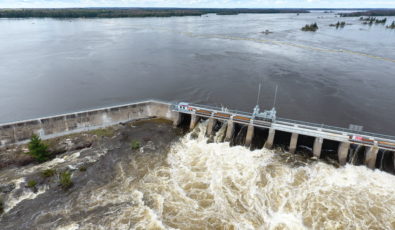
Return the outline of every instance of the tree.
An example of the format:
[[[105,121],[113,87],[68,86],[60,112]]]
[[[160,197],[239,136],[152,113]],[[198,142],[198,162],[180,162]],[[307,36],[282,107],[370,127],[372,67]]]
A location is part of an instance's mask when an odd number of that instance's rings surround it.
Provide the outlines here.
[[[42,142],[42,140],[37,135],[33,134],[30,140],[30,142],[28,146],[29,150],[29,151],[27,154],[31,155],[33,158],[39,162],[44,162],[50,159],[50,153],[48,150],[48,146]]]

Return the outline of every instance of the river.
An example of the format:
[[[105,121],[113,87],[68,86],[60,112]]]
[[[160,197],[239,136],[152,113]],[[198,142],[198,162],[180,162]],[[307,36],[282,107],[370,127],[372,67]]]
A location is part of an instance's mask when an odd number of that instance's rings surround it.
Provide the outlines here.
[[[174,101],[184,101],[223,106],[250,112],[255,104],[259,83],[263,84],[260,105],[265,108],[273,107],[275,85],[279,85],[276,106],[280,117],[347,127],[351,124],[363,125],[365,130],[395,135],[393,117],[395,113],[394,91],[395,53],[395,30],[386,29],[384,25],[362,25],[358,18],[338,18],[336,14],[316,11],[309,14],[247,14],[227,16],[207,15],[200,17],[146,18],[116,19],[77,19],[67,20],[45,19],[0,19],[0,122],[7,122],[125,103],[150,98]],[[317,32],[304,32],[299,29],[303,26],[317,21],[319,28]],[[328,26],[340,20],[352,24],[338,29]],[[393,21],[395,17],[388,17],[387,24]],[[267,30],[273,33],[261,33]]]
[[[127,125],[115,132],[115,136],[101,139],[88,148],[61,155],[55,159],[40,165],[29,165],[24,167],[3,169],[0,175],[0,183],[15,183],[15,189],[4,197],[5,213],[0,218],[1,229],[52,229],[63,230],[86,229],[236,229],[244,230],[253,229],[389,229],[395,229],[395,181],[392,175],[379,170],[371,170],[363,166],[347,165],[341,168],[302,156],[264,149],[251,151],[243,146],[230,147],[228,143],[220,141],[208,144],[205,135],[207,121],[198,125],[192,132],[177,138],[170,124],[158,125],[151,123]],[[64,192],[57,184],[56,177],[44,179],[40,178],[40,172],[45,169],[72,170],[74,186]],[[147,139],[138,151],[130,150],[129,143],[133,140]],[[25,187],[27,182],[32,179],[37,179],[37,193]],[[214,140],[223,139],[224,129],[219,129]],[[77,170],[82,165],[86,165],[86,171]]]

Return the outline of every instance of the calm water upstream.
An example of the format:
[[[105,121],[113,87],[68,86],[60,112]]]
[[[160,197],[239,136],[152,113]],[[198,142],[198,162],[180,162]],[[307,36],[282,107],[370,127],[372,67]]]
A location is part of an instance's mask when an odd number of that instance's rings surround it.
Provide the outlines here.
[[[279,87],[277,106],[279,116],[283,117],[346,127],[351,123],[365,126],[365,130],[395,135],[393,118],[395,114],[395,31],[387,29],[382,25],[365,26],[356,18],[338,18],[332,13],[315,12],[308,14],[284,14],[186,17],[129,19],[84,19],[62,20],[46,19],[0,20],[0,123],[130,102],[150,98],[185,101],[218,105],[222,104],[232,108],[250,111],[255,104],[258,83],[263,81],[262,107],[272,107],[275,84]],[[300,31],[302,25],[317,22],[320,28],[316,33]],[[328,25],[342,19],[350,24],[339,30]],[[388,17],[387,23],[391,23],[395,18]],[[274,33],[265,34],[266,29]]]

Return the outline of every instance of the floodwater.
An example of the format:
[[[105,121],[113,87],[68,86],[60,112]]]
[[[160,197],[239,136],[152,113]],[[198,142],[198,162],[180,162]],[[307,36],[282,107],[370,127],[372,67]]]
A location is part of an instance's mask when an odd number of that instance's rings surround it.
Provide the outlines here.
[[[52,229],[63,230],[86,229],[234,229],[285,229],[395,229],[395,182],[392,175],[378,170],[373,171],[363,166],[347,165],[341,169],[319,161],[309,162],[293,154],[279,153],[265,149],[252,151],[242,146],[229,147],[229,143],[216,142],[208,144],[205,135],[206,122],[198,125],[193,132],[188,134],[171,144],[167,153],[163,153],[163,145],[158,145],[158,137],[153,138],[149,147],[144,144],[140,153],[122,148],[122,144],[116,142],[117,138],[110,138],[116,149],[85,149],[56,159],[39,166],[11,169],[0,176],[0,182],[7,176],[15,178],[16,187],[5,201],[6,212],[0,220],[4,229]],[[74,171],[72,177],[75,184],[67,193],[55,187],[49,188],[44,185],[39,185],[37,194],[22,186],[28,181],[25,177],[29,172],[68,165],[69,168],[78,168],[78,164],[88,160],[92,163],[85,172]],[[170,127],[145,128],[140,130],[160,130],[165,134],[171,134]],[[215,138],[222,139],[224,132],[219,129]],[[138,131],[131,129],[130,134],[135,136]],[[165,139],[172,135],[160,135]]]
[[[256,102],[258,83],[263,83],[260,105],[266,108],[273,107],[275,85],[279,88],[276,106],[280,117],[347,127],[351,124],[364,125],[364,130],[395,135],[393,118],[395,113],[395,30],[386,29],[384,25],[364,25],[356,18],[339,18],[333,13],[314,12],[309,14],[257,14],[225,16],[209,15],[198,17],[110,19],[78,19],[66,20],[44,19],[0,19],[0,123],[132,102],[150,98],[174,101],[183,101],[224,106],[245,111],[251,111]],[[304,32],[299,29],[306,24],[317,22],[320,29],[316,32]],[[340,20],[352,24],[338,29],[328,26]],[[391,23],[395,18],[388,17],[387,24]],[[265,29],[274,33],[264,34]]]

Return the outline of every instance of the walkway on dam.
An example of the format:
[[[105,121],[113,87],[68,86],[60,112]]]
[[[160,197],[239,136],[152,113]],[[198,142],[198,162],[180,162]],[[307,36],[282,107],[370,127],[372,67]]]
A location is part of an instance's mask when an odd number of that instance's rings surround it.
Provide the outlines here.
[[[289,146],[289,152],[294,153],[297,147],[299,135],[307,136],[315,138],[312,150],[314,155],[318,158],[320,157],[324,140],[339,142],[338,149],[338,160],[340,164],[344,165],[349,155],[351,144],[365,147],[365,156],[364,163],[370,168],[374,168],[379,150],[388,151],[395,151],[395,137],[393,136],[379,134],[361,131],[357,131],[345,128],[331,126],[282,118],[277,118],[273,120],[266,120],[258,119],[251,113],[223,108],[189,103],[172,104],[172,110],[184,114],[191,114],[191,120],[190,127],[193,128],[201,117],[209,119],[208,128],[208,133],[211,133],[216,121],[226,121],[228,128],[226,136],[227,141],[233,136],[234,128],[234,123],[242,124],[248,127],[245,141],[246,145],[250,145],[254,135],[254,131],[255,127],[266,129],[268,130],[268,136],[264,146],[268,148],[272,148],[276,133],[276,131],[286,132],[291,134]]]

